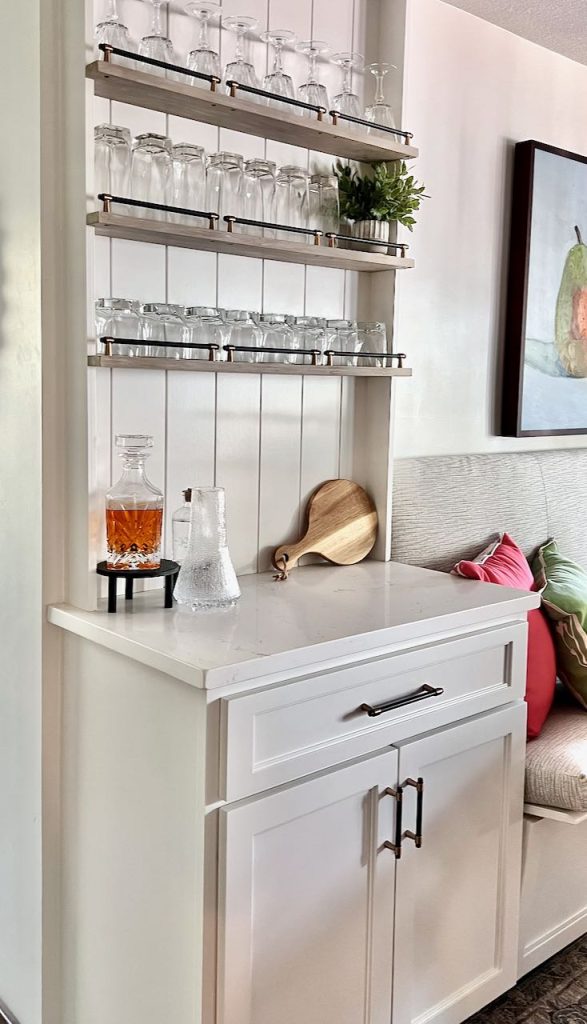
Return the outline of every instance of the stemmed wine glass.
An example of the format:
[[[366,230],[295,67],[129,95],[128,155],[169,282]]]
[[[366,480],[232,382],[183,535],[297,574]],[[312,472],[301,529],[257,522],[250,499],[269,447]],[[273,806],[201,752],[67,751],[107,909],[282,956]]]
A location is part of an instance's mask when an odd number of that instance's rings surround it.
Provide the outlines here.
[[[297,44],[296,50],[305,54],[308,59],[308,77],[307,82],[300,86],[298,90],[299,99],[307,103],[323,107],[328,111],[329,107],[328,93],[326,86],[318,81],[317,74],[317,61],[319,56],[328,53],[328,45],[321,41],[311,40]],[[310,117],[314,116],[312,111],[302,110],[302,115]]]
[[[342,91],[333,98],[334,109],[340,113],[359,118],[363,115],[358,95],[352,91],[352,69],[360,70],[363,66],[364,59],[360,54],[353,52],[342,52],[332,56],[332,62],[341,67],[343,74]],[[352,129],[359,127],[348,122],[348,127]]]
[[[211,48],[209,37],[209,26],[210,20],[218,15],[221,10],[220,4],[211,0],[192,0],[184,6],[187,13],[199,19],[200,25],[199,40],[196,48],[189,53],[187,65],[190,70],[220,78],[219,54]],[[207,83],[203,80],[191,79],[193,85],[207,87]]]
[[[377,131],[376,124],[392,129],[396,127],[395,120],[392,108],[385,100],[384,89],[384,78],[390,71],[397,70],[396,66],[387,62],[376,62],[368,65],[367,70],[376,77],[376,91],[373,104],[365,109],[365,119],[374,123],[374,127],[367,130],[370,134]]]
[[[128,28],[120,22],[118,11],[118,4],[117,0],[107,0],[106,17],[96,25],[96,38],[97,46],[104,44],[134,52],[137,50],[134,42],[130,40]],[[103,56],[102,52],[98,50],[99,56]]]
[[[171,64],[177,63],[173,46],[171,39],[163,34],[161,14],[162,3],[168,0],[149,0],[153,8],[151,27],[149,33],[141,39],[139,47],[139,54],[156,60]],[[152,72],[165,75],[165,70],[155,67],[151,67]]]
[[[232,80],[242,85],[259,88],[260,84],[253,65],[248,58],[246,34],[257,27],[257,19],[250,17],[237,15],[223,18],[223,25],[227,30],[236,32],[236,46],[233,60],[227,63],[224,72],[224,84]]]
[[[291,31],[283,29],[278,29],[265,32],[261,34],[262,41],[272,45],[274,50],[273,69],[265,76],[263,84],[264,89],[277,95],[291,99],[295,99],[295,90],[292,77],[285,73],[283,66],[283,47],[288,43],[293,44],[296,35]],[[292,109],[289,105],[281,102],[277,99],[267,99],[268,104],[279,109]]]

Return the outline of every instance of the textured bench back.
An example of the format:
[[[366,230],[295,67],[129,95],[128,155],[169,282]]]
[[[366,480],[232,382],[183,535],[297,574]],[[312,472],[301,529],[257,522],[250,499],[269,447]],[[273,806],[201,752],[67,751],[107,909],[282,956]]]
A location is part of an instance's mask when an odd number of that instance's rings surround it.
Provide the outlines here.
[[[396,461],[394,471],[392,558],[397,561],[449,572],[457,559],[474,557],[496,534],[507,530],[528,555],[551,536],[557,539],[563,552],[587,567],[587,449],[531,453],[429,457]]]

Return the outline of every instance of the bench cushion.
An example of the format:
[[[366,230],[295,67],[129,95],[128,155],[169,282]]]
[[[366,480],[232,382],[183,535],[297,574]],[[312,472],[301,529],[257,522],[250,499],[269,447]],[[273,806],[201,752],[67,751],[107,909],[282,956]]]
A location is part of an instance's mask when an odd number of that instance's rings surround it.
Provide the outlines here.
[[[560,705],[553,708],[540,736],[528,744],[526,759],[526,787],[525,798],[527,803],[549,806],[575,811],[587,811],[587,714],[579,707]]]

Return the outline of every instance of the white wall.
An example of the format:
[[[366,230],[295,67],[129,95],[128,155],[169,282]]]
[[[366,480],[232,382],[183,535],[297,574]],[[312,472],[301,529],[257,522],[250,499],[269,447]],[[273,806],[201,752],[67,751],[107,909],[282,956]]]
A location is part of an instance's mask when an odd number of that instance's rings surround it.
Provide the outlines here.
[[[582,99],[587,93],[587,68],[524,40],[438,0],[409,0],[403,122],[414,133],[421,155],[416,167],[432,198],[423,207],[412,241],[417,269],[398,275],[396,347],[407,352],[416,377],[397,390],[397,426],[395,452],[398,457],[432,454],[586,446],[586,436],[518,439],[496,437],[497,400],[501,384],[500,358],[509,234],[509,216],[514,142],[532,139],[580,153],[587,153],[587,120]]]
[[[0,997],[23,1024],[40,1024],[41,984],[41,645],[42,616],[41,583],[41,388],[40,167],[39,0],[0,4],[0,37],[7,41],[0,66],[0,88],[4,145],[0,162],[0,482],[0,513],[3,559],[0,593],[0,722]]]

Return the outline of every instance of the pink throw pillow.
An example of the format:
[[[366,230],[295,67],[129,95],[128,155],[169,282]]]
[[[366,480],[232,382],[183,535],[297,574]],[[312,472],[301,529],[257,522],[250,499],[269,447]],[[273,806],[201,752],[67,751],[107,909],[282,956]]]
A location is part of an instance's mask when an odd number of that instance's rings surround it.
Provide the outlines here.
[[[528,660],[525,698],[528,706],[527,738],[535,738],[540,734],[553,703],[556,684],[556,657],[554,643],[546,617],[541,609],[534,609],[528,613]],[[462,560],[451,571],[460,576],[524,590],[536,590],[535,582],[529,565],[523,553],[510,536],[505,532],[498,540],[487,548],[473,561]]]

